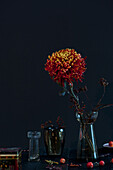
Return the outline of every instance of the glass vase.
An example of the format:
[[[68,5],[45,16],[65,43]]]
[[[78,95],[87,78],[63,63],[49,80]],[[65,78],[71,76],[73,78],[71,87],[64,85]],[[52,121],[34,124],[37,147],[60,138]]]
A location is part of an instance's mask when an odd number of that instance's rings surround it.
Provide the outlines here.
[[[50,127],[52,126],[45,128],[44,131],[44,140],[46,149],[47,155],[52,156],[57,156],[62,154],[64,146],[65,140],[65,130],[64,128],[56,127]]]
[[[82,114],[82,116],[78,114],[76,114],[77,120],[79,121],[80,125],[79,136],[77,150],[77,159],[93,160],[98,158],[98,153],[96,141],[94,130],[94,123],[98,115],[98,112],[91,112],[90,114],[84,117]]]

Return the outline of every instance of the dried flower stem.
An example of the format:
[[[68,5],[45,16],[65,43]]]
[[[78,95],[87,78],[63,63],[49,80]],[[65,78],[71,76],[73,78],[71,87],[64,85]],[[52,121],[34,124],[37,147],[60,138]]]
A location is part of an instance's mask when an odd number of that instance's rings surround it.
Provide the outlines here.
[[[107,107],[113,106],[113,104],[102,104],[101,106],[103,107],[98,106],[97,109],[98,107],[97,111]],[[101,108],[98,108],[99,107]]]
[[[107,86],[102,86],[104,87],[104,91],[101,98],[100,99],[96,106],[98,107],[102,100],[105,94],[105,87]]]

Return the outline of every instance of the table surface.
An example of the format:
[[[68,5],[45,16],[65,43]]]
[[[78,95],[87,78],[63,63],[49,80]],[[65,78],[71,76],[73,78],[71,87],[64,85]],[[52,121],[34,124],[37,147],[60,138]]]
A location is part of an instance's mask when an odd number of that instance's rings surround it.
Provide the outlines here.
[[[70,150],[70,152],[68,148],[68,152],[66,149],[63,153],[62,156],[52,157],[54,156],[48,156],[45,154],[41,154],[40,157],[40,161],[36,162],[28,162],[28,151],[23,151],[22,154],[22,170],[53,170],[51,169],[58,170],[80,170],[87,169],[86,165],[87,163],[87,161],[81,161],[76,159],[76,150]],[[94,164],[93,170],[101,170],[99,169],[106,170],[113,170],[113,163],[111,163],[111,159],[113,158],[113,148],[102,148],[98,150],[99,156],[98,160],[92,161]],[[66,163],[65,164],[61,164],[59,163],[58,165],[54,164],[52,165],[48,164],[45,160],[50,160],[58,162],[60,162],[60,158],[62,157],[66,159]],[[99,161],[103,160],[105,163],[105,165],[100,167],[100,166],[96,164],[100,162]],[[71,167],[70,165],[71,163],[76,164],[82,165],[78,167]]]

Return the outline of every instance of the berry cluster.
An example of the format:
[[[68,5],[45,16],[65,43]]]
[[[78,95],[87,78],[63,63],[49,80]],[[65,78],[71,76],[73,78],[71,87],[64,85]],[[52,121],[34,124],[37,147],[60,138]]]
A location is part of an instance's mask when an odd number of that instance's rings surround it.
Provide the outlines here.
[[[48,127],[52,127],[56,126],[60,128],[64,128],[64,123],[63,119],[59,116],[58,116],[55,124],[53,124],[51,120],[47,121],[43,124],[41,124],[41,128],[43,129]]]

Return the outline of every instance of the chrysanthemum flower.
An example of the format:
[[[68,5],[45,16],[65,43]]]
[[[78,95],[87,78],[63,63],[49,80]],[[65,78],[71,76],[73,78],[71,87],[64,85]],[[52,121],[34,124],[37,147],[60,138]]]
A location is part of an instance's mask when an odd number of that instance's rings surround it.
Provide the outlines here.
[[[52,53],[52,56],[48,56],[47,62],[46,62],[45,66],[45,70],[49,72],[49,74],[53,80],[63,86],[64,86],[64,82],[66,82],[70,83],[74,81],[74,80],[78,82],[79,81],[77,80],[82,81],[83,77],[83,73],[85,72],[86,68],[85,69],[86,64],[85,62],[85,58],[82,58],[80,54],[78,54],[74,49],[70,49],[68,49],[70,48],[64,49],[57,51],[59,52]]]

